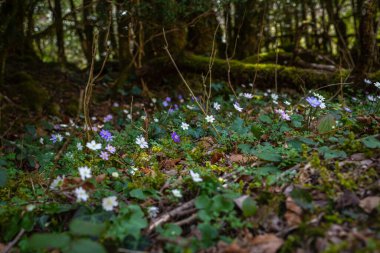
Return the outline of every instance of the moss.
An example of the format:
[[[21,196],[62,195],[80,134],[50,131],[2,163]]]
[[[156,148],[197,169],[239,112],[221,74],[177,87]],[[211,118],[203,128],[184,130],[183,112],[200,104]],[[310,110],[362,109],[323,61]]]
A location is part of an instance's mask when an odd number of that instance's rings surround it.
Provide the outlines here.
[[[31,76],[25,72],[17,72],[12,78],[11,76],[12,85],[8,86],[7,92],[14,98],[18,98],[21,106],[26,107],[39,113],[41,113],[44,107],[47,103],[49,99],[49,95],[48,91],[34,80],[32,76]]]
[[[257,59],[261,63],[276,62],[276,52],[274,51],[270,52],[269,52],[253,55],[248,57],[242,60],[242,62],[247,63],[253,64],[257,63]],[[279,50],[278,55],[278,63],[282,64],[287,62],[291,61],[292,57],[292,53],[283,51],[284,50]]]

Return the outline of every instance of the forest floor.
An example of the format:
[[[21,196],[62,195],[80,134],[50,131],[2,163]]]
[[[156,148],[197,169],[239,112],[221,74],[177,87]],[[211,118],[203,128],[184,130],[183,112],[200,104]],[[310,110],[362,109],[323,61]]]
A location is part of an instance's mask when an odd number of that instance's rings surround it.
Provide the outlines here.
[[[377,252],[380,247],[380,97],[380,82],[366,80],[365,85],[371,86],[375,92],[354,97],[343,94],[335,96],[324,90],[311,90],[304,94],[257,90],[247,83],[236,88],[236,96],[225,88],[227,84],[213,83],[210,88],[212,97],[205,94],[197,98],[182,94],[147,99],[140,96],[141,90],[135,87],[130,94],[121,94],[112,100],[105,100],[107,88],[106,81],[95,92],[95,102],[91,109],[91,129],[84,126],[84,118],[76,116],[76,111],[62,115],[57,108],[54,118],[41,113],[24,117],[18,128],[18,115],[13,113],[14,121],[3,133],[0,155],[0,252],[80,252],[84,253],[123,252],[266,252]],[[61,96],[63,101],[56,103],[63,107],[77,88],[62,95],[58,88],[54,97]],[[54,87],[54,77],[48,82]]]

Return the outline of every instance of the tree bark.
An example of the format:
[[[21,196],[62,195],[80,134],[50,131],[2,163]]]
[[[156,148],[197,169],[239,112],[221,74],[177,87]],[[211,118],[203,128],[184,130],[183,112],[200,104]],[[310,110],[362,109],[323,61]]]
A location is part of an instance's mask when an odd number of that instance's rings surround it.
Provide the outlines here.
[[[359,28],[359,39],[358,43],[359,47],[359,57],[357,62],[356,67],[353,72],[355,76],[355,80],[358,85],[361,84],[366,75],[370,72],[374,62],[376,39],[375,29],[374,25],[376,17],[377,5],[377,0],[366,0],[363,4],[361,14]]]
[[[62,14],[61,1],[59,0],[54,0],[54,7],[53,14],[55,26],[56,36],[56,44],[58,51],[57,56],[58,54],[58,60],[63,68],[66,64],[66,60],[64,42],[64,30],[63,25]]]

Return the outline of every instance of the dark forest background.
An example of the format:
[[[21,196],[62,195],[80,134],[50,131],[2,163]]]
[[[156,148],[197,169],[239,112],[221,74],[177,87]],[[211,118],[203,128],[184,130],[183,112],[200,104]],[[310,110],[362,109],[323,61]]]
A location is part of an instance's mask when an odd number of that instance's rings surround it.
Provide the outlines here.
[[[1,0],[0,5],[0,81],[3,119],[7,113],[14,117],[15,111],[56,114],[63,113],[76,114],[81,91],[85,88],[89,75],[94,83],[104,87],[103,95],[124,96],[137,89],[144,95],[150,96],[156,92],[169,92],[180,88],[181,81],[165,49],[165,35],[169,50],[181,71],[195,89],[202,89],[206,76],[235,85],[248,81],[259,87],[293,88],[297,90],[339,82],[349,84],[354,91],[363,88],[363,78],[380,79],[380,37],[378,32],[380,24],[380,0],[191,0]]]

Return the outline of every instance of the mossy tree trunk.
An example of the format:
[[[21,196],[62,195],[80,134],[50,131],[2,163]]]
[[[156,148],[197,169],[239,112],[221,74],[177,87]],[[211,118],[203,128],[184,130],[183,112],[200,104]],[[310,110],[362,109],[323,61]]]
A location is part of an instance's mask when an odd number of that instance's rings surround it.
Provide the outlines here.
[[[56,44],[58,51],[57,53],[58,57],[58,61],[61,65],[63,68],[66,64],[66,59],[64,41],[64,32],[62,16],[62,12],[61,1],[59,0],[54,0],[54,4],[53,13],[55,27],[56,37]]]

